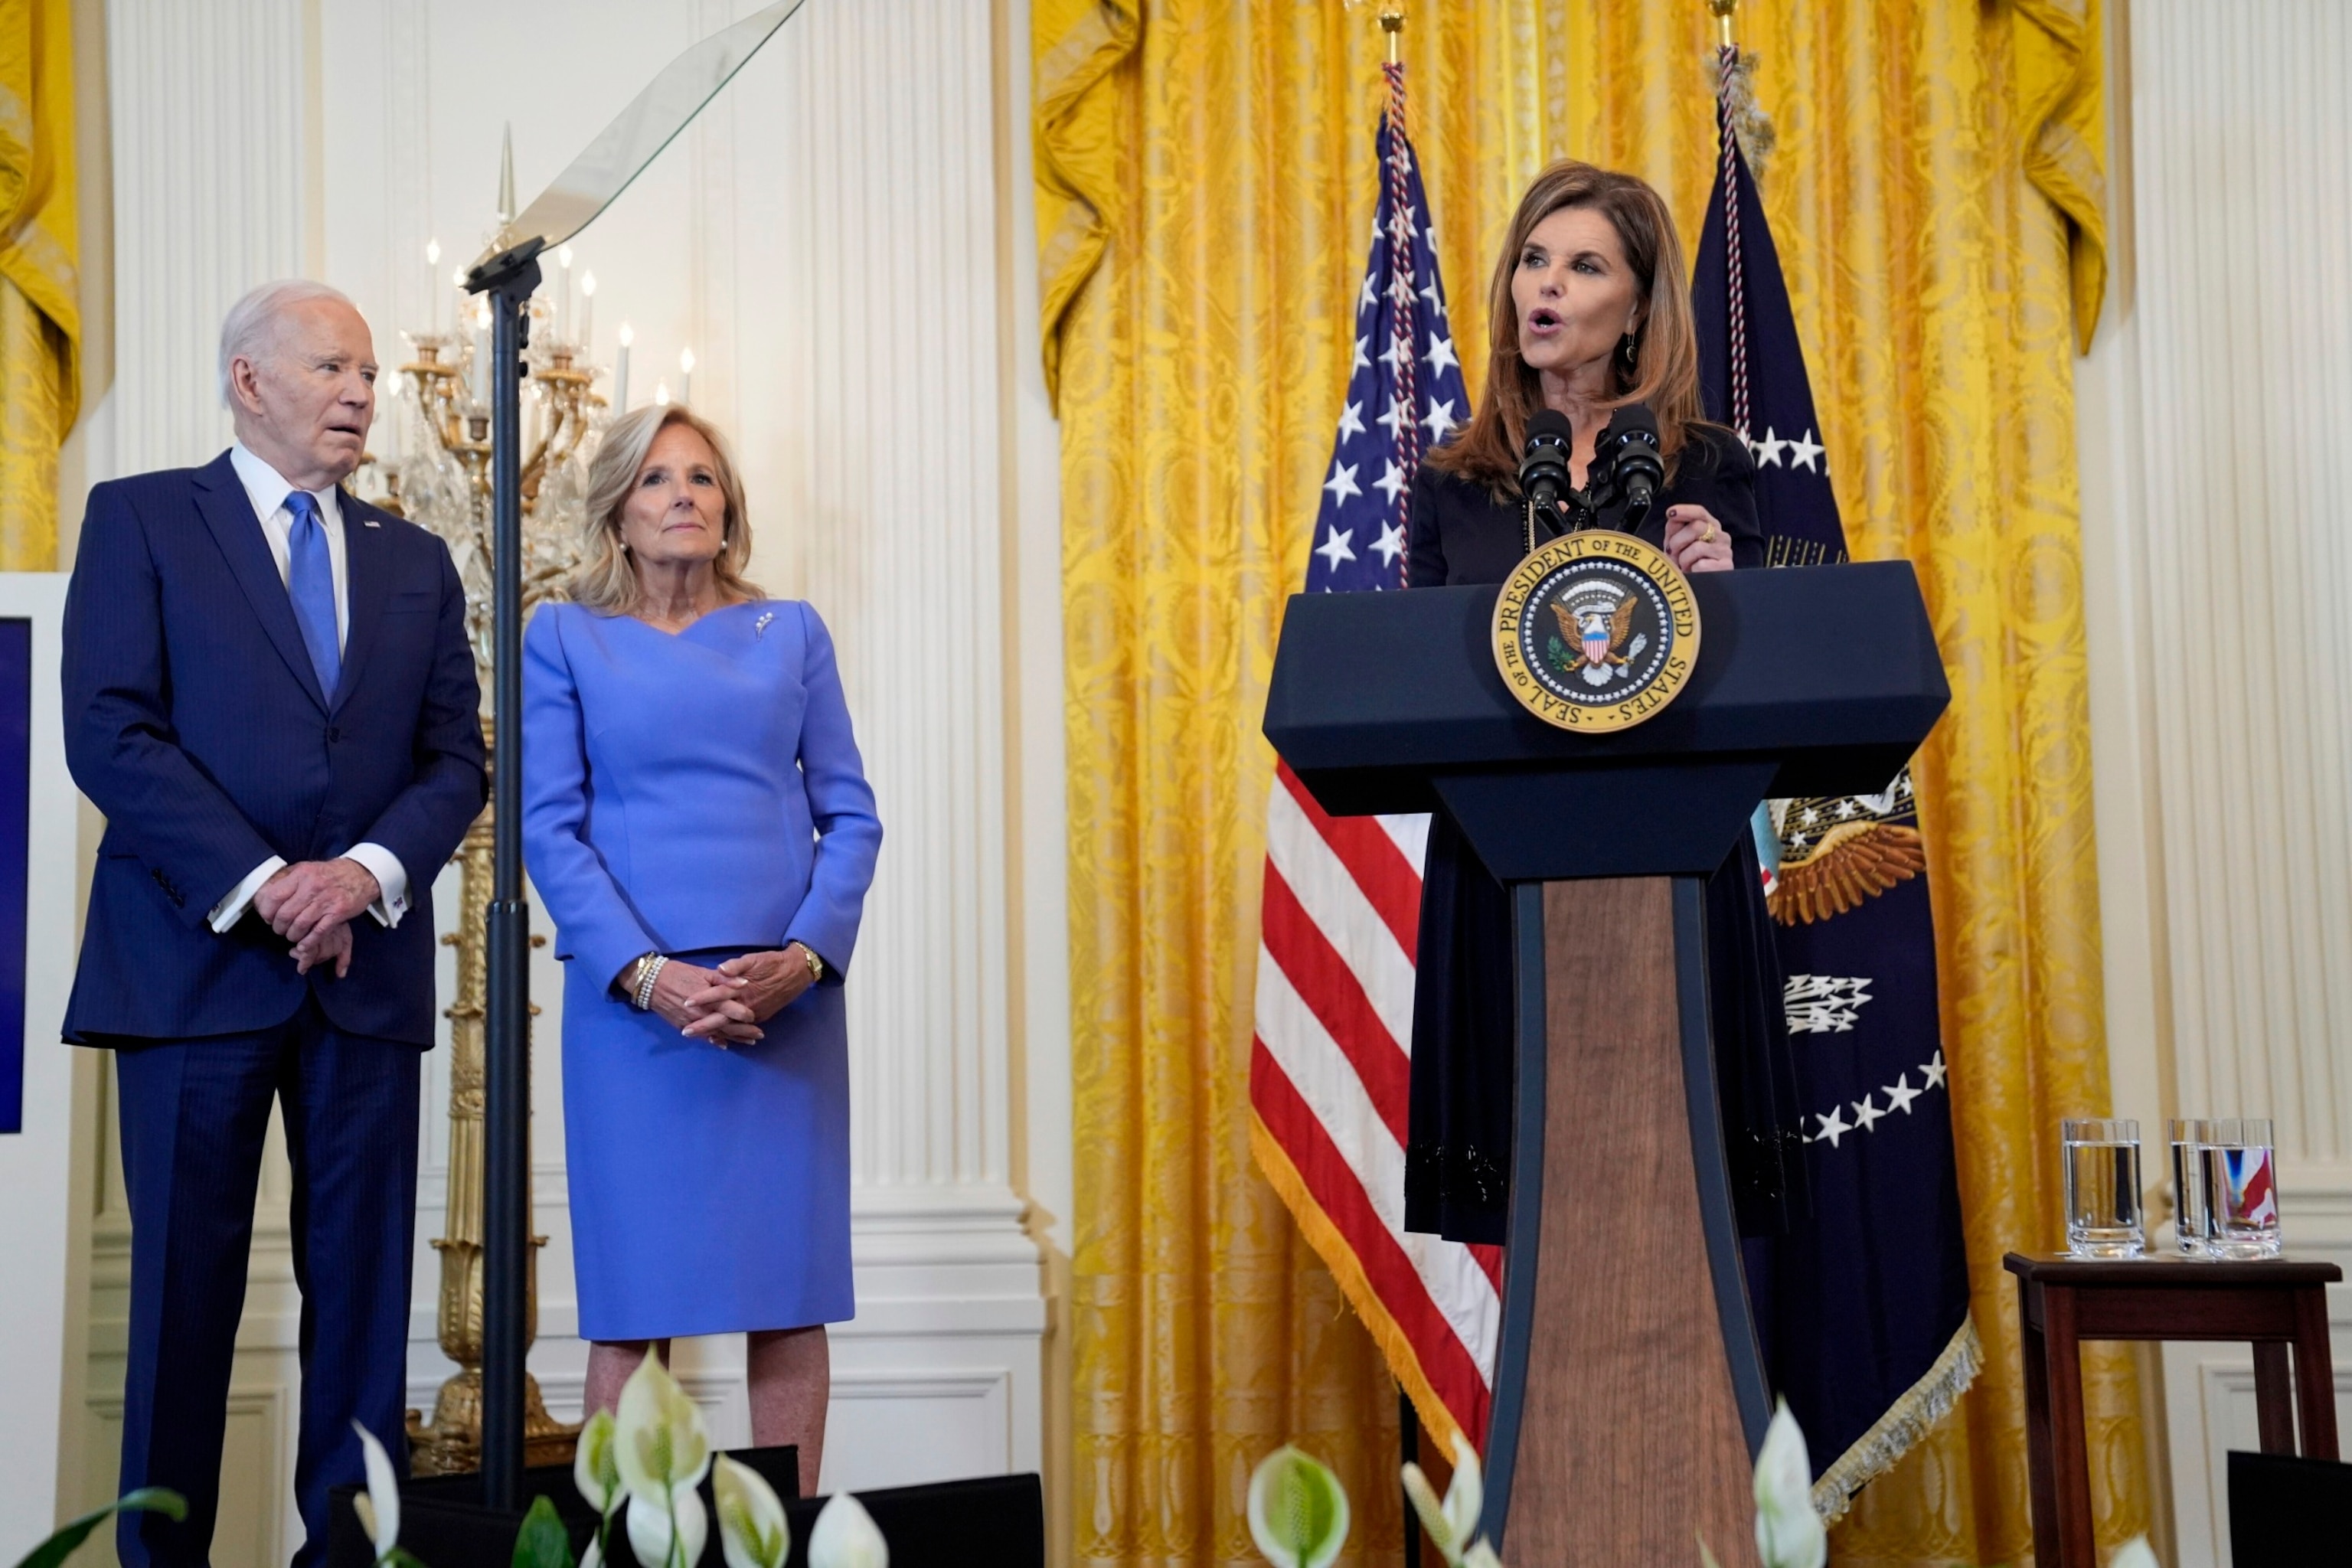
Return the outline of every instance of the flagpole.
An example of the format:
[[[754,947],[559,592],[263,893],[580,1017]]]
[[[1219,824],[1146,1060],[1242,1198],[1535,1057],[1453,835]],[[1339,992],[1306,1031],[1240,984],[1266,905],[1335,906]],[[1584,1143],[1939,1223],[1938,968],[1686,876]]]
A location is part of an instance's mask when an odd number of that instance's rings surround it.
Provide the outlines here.
[[[1402,0],[1388,0],[1377,16],[1385,37],[1387,70],[1383,73],[1393,100],[1402,68],[1400,47],[1405,15]],[[1400,1428],[1400,1475],[1404,1466],[1417,1464],[1419,1420],[1408,1393],[1400,1382],[1398,1385]],[[1423,1555],[1415,1510],[1409,1490],[1404,1494],[1403,1568],[1419,1568]]]
[[[1739,0],[1708,0],[1709,7],[1718,25],[1719,48],[1727,51],[1736,51],[1738,47],[1733,27]]]

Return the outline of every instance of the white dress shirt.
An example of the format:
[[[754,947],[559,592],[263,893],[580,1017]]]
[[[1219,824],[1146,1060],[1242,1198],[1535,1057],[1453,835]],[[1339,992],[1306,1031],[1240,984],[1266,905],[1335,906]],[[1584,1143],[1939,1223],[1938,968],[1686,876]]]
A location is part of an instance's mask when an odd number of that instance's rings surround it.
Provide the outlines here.
[[[285,502],[296,487],[238,441],[232,445],[230,460],[255,510],[282,584],[289,577],[291,512]],[[379,881],[380,898],[367,911],[386,927],[396,925],[408,908],[406,872],[396,856],[382,846],[362,841],[343,853],[369,871]],[[346,644],[349,626],[347,549],[337,489],[313,491],[329,551],[334,593],[338,650]],[[274,854],[256,868],[211,910],[207,921],[215,932],[226,932],[243,917],[261,886],[289,863]]]

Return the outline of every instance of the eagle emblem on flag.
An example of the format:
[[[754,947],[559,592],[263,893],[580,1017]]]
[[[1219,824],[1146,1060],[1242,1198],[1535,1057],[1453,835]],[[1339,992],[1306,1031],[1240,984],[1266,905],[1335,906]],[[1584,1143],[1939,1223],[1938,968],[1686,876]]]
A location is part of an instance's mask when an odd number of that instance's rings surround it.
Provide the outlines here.
[[[1772,801],[1771,821],[1780,856],[1769,900],[1771,913],[1781,925],[1809,924],[1843,914],[1927,870],[1925,843],[1917,826],[1910,774],[1907,765],[1887,790],[1876,795]]]

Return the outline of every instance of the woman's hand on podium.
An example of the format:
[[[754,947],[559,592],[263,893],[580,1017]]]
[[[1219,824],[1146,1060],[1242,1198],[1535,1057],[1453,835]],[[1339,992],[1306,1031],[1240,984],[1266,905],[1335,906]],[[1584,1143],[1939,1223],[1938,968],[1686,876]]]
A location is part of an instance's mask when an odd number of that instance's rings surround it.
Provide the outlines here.
[[[1691,504],[1678,504],[1666,509],[1665,552],[1683,573],[1730,570],[1734,565],[1729,535],[1706,507]]]

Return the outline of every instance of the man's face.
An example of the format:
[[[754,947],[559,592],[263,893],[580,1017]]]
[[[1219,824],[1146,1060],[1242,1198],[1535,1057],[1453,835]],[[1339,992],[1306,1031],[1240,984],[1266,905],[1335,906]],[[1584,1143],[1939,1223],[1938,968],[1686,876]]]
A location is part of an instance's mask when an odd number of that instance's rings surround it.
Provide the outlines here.
[[[369,329],[354,308],[335,300],[307,300],[281,310],[264,347],[253,356],[236,356],[231,363],[232,399],[239,435],[254,451],[300,489],[321,489],[341,482],[359,465],[373,415],[376,367]]]

